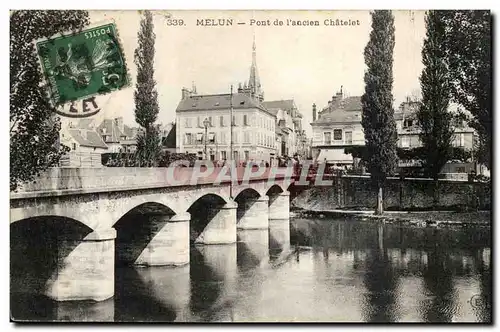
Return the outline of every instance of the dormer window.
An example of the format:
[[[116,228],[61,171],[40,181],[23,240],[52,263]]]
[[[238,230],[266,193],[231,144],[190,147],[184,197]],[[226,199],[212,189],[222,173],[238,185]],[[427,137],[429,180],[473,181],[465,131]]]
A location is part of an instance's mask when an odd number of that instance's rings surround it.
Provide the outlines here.
[[[245,101],[241,101],[240,104],[240,105],[244,105]]]

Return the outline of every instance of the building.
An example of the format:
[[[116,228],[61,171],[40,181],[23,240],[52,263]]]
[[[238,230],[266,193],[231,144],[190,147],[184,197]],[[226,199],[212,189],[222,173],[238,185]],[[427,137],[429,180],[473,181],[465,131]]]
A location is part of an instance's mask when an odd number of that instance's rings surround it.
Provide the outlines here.
[[[176,122],[179,126],[176,138],[176,144],[179,152],[196,154],[200,159],[221,160],[229,160],[231,133],[230,117],[231,109],[231,94],[205,95],[186,94],[184,89],[183,97],[177,108]],[[232,118],[233,126],[233,160],[241,161],[254,159],[269,161],[275,157],[275,116],[263,107],[259,100],[245,93],[237,93],[232,95],[233,114]]]
[[[240,83],[236,91],[231,95],[230,93],[207,95],[198,94],[195,86],[190,90],[186,88],[182,88],[181,99],[176,110],[176,144],[178,152],[193,153],[197,155],[199,159],[247,161],[251,160],[268,162],[272,165],[278,156],[290,155],[296,152],[296,131],[302,132],[300,121],[302,116],[292,100],[287,100],[264,102],[264,94],[258,73],[256,57],[255,39],[253,45],[249,80],[243,84]],[[231,148],[231,135],[232,137],[232,159],[229,155]],[[230,120],[232,122],[232,136]]]
[[[302,129],[301,120],[302,122],[302,115],[298,109],[293,99],[286,100],[270,101],[263,102],[264,107],[274,114],[276,118],[276,140],[277,156],[284,157],[288,156],[290,157],[297,154],[304,155],[304,145],[305,133]]]
[[[317,113],[316,104],[312,105],[313,119],[312,125],[313,136],[311,146],[313,158],[318,160],[341,165],[352,165],[354,161],[352,155],[345,153],[345,148],[353,146],[362,146],[365,144],[363,131],[361,123],[362,110],[361,105],[361,97],[357,96],[349,97],[344,96],[341,88],[340,92],[337,92],[323,109]]]
[[[111,119],[104,119],[101,124],[97,128],[97,130],[108,147],[108,152],[114,153],[123,152],[134,152],[137,146],[136,137],[138,132],[138,128],[130,127],[124,124],[122,117]]]
[[[401,103],[394,115],[398,133],[398,147],[404,149],[410,149],[423,146],[419,137],[420,131],[417,119],[418,101],[408,98]],[[473,151],[476,138],[475,131],[463,122],[456,121],[454,125],[454,136],[452,144],[455,147],[461,148],[467,151]],[[471,159],[469,162],[450,161],[442,168],[442,173],[468,173],[476,168]],[[400,167],[412,167],[419,166],[419,164],[411,161],[402,161],[398,162]]]
[[[420,130],[418,126],[417,116],[418,106],[418,101],[414,101],[407,97],[407,100],[401,103],[398,109],[394,114],[398,133],[398,147],[405,148],[410,148],[421,147],[422,145],[419,138]],[[462,148],[466,150],[472,150],[474,146],[475,138],[474,130],[463,123],[456,122],[454,128],[455,135],[453,141],[453,146]]]
[[[174,123],[170,123],[166,125],[160,125],[160,129],[161,141],[162,151],[167,151],[171,153],[175,153],[176,151],[176,124]]]
[[[60,131],[60,143],[70,148],[70,151],[62,157],[60,163],[61,167],[81,167],[85,168],[90,167],[102,167],[101,154],[107,152],[108,152],[108,147],[97,132],[94,126],[93,120],[89,119],[83,119],[75,124],[71,122]]]
[[[324,109],[317,114],[315,103],[312,110],[313,118],[311,125],[313,130],[312,151],[313,157],[320,161],[348,166],[355,163],[351,154],[345,154],[345,148],[355,146],[365,146],[365,140],[361,122],[362,112],[361,96],[345,97],[341,91],[335,94]],[[407,98],[394,113],[398,135],[398,147],[404,149],[410,149],[422,146],[419,138],[420,130],[417,122],[416,115],[418,108],[418,102]],[[456,123],[454,127],[455,135],[452,145],[471,151],[475,143],[475,134],[473,129],[461,123]],[[443,167],[442,173],[469,173],[475,166],[470,162],[465,163],[452,161]],[[406,161],[400,160],[399,167],[417,167],[421,165],[413,161]]]

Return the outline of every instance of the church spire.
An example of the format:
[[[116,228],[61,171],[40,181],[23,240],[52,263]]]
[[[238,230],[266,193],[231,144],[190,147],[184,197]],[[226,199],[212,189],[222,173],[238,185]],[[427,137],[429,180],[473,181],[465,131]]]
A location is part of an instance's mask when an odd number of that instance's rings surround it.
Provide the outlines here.
[[[262,94],[261,89],[260,79],[258,74],[256,56],[256,49],[255,34],[253,35],[252,56],[252,62],[250,70],[249,87],[252,93],[253,94],[258,97],[261,98]]]

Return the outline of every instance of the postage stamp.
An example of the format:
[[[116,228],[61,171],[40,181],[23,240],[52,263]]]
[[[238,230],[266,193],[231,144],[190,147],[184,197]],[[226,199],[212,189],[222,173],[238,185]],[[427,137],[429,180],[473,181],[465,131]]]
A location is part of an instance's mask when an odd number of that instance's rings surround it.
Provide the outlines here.
[[[114,23],[108,23],[85,29],[79,32],[36,41],[36,48],[41,64],[42,71],[48,83],[50,92],[49,96],[52,103],[61,111],[64,104],[121,89],[129,84],[126,65],[117,35],[117,30]],[[75,110],[71,106],[69,110]]]

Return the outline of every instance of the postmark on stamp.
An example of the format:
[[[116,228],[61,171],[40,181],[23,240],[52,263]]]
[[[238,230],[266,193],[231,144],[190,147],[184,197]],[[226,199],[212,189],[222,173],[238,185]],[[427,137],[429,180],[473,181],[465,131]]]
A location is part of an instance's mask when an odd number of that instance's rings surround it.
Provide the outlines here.
[[[49,97],[56,110],[67,116],[89,116],[94,114],[98,111],[76,114],[74,105],[77,100],[91,100],[95,104],[95,96],[104,94],[121,89],[129,85],[126,63],[119,43],[118,34],[114,22],[91,27],[78,32],[37,41],[35,43],[43,74],[47,81],[49,88]],[[83,106],[84,111],[89,109]]]

